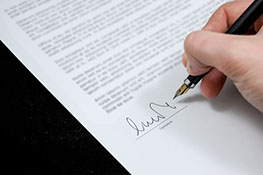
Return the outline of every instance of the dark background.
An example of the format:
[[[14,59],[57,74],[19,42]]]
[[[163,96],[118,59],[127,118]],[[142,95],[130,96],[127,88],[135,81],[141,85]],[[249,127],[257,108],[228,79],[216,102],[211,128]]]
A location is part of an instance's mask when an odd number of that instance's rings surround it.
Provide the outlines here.
[[[1,163],[0,174],[4,175],[9,174],[77,174],[112,174],[117,175],[121,174],[126,175],[128,173],[94,137],[65,109],[49,92],[22,64],[0,41],[1,60],[0,58],[1,92],[1,117],[0,128],[3,134],[1,141]]]

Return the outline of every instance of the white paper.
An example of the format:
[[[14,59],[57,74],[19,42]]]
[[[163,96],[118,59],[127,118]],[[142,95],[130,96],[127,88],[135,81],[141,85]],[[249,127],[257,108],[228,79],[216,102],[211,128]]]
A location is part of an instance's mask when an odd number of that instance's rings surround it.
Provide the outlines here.
[[[181,63],[181,55],[183,51],[183,41],[189,32],[201,29],[213,11],[226,1],[220,0],[205,0],[201,1],[191,0],[146,0],[142,1],[136,0],[43,0],[14,0],[0,2],[0,38],[17,57],[48,89],[104,146],[131,174],[178,174],[227,175],[231,174],[246,175],[251,174],[259,175],[263,173],[263,119],[262,114],[249,105],[241,96],[229,80],[218,98],[214,100],[207,100],[202,97],[198,87],[173,102],[172,98],[176,90],[181,84],[187,74]]]

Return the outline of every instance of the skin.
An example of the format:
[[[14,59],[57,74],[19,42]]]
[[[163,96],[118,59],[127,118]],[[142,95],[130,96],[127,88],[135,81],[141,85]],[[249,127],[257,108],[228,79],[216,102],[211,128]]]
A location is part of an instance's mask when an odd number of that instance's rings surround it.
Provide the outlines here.
[[[215,12],[202,30],[193,32],[187,36],[184,44],[185,52],[183,55],[183,63],[186,67],[190,75],[199,75],[211,70],[203,79],[201,85],[201,89],[202,93],[206,98],[211,99],[217,97],[224,85],[226,77],[230,78],[244,98],[252,105],[260,111],[263,112],[263,27],[261,27],[263,23],[263,17],[259,18],[245,35],[234,35],[224,34],[227,30],[253,1],[254,0],[235,0],[237,1],[230,2],[223,5]]]

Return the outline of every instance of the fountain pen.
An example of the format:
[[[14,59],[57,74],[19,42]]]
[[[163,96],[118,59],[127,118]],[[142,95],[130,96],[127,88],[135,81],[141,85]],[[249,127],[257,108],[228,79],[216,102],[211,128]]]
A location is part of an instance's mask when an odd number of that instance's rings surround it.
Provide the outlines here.
[[[263,0],[255,0],[233,24],[225,33],[228,34],[243,34],[248,31],[249,27],[258,19],[263,12]],[[198,83],[208,72],[201,75],[197,76],[195,76],[189,75],[184,81],[183,85],[177,90],[173,99],[186,93],[191,89],[195,87]]]

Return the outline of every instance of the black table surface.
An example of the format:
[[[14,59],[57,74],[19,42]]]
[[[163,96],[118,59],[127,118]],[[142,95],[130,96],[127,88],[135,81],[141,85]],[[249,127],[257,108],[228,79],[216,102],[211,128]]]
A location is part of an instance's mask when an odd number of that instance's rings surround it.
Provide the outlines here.
[[[4,175],[9,174],[77,174],[105,174],[124,175],[129,174],[125,169],[65,108],[24,66],[4,45],[1,41],[0,43],[1,59],[0,58],[1,71],[1,117],[0,128],[3,132],[3,136],[1,140],[2,149],[1,158],[3,163],[0,169],[0,174]]]

